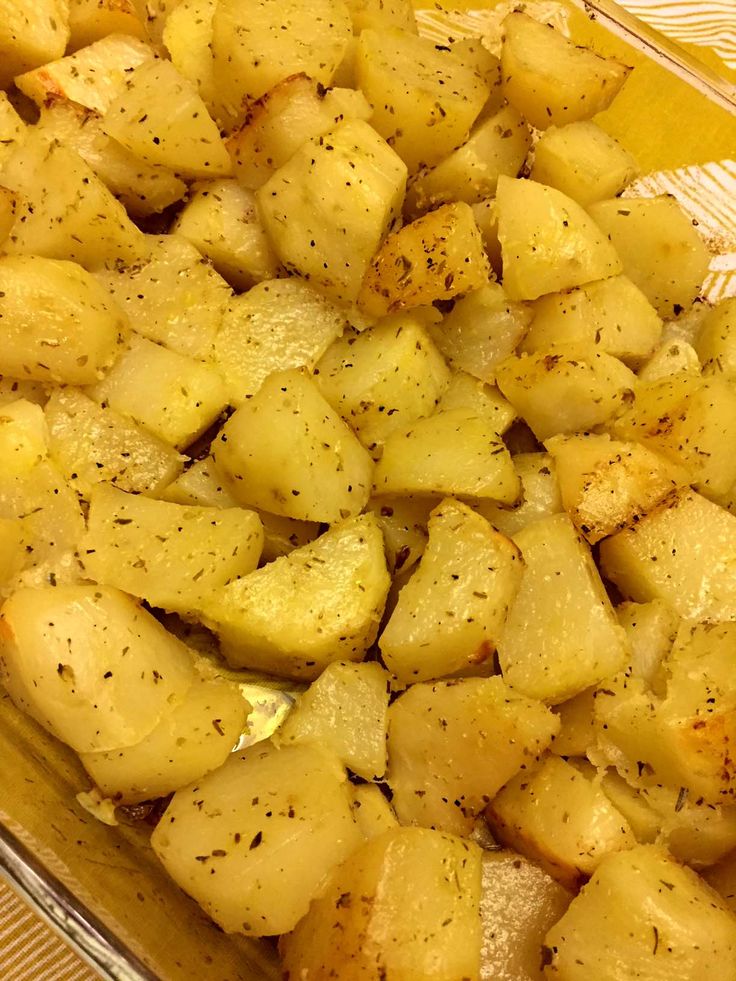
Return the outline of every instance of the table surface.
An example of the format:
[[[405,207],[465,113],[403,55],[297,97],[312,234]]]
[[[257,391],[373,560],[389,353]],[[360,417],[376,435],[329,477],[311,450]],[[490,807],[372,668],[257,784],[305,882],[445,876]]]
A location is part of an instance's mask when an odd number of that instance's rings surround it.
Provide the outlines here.
[[[48,927],[0,879],[0,977],[5,981],[96,981],[97,975]],[[736,4],[731,0],[677,0],[618,0],[622,5],[661,32],[680,42],[701,47],[718,55],[729,68],[736,69]]]

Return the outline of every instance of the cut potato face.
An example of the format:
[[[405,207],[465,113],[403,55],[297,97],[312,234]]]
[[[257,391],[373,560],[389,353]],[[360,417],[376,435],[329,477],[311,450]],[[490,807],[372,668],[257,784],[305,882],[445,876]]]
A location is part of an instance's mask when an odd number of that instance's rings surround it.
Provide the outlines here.
[[[523,13],[515,12],[506,17],[503,23],[504,37],[501,56],[503,95],[539,130],[587,119],[607,108],[625,81],[631,69],[617,61],[599,56],[591,50],[577,47],[563,35]]]
[[[429,539],[418,569],[400,592],[398,602],[379,640],[384,663],[400,681],[407,683],[436,679],[482,664],[492,657],[510,605],[518,590],[523,568],[520,552],[512,542],[494,530],[485,519],[461,503],[448,499],[432,512],[429,521]]]
[[[365,515],[336,525],[313,543],[302,547],[218,591],[204,606],[204,620],[219,636],[224,654],[232,665],[266,669],[287,677],[315,679],[330,662],[341,660],[361,661],[376,635],[390,581],[386,568],[380,529],[372,515]]]
[[[514,300],[532,300],[544,294],[557,292],[620,274],[623,270],[622,262],[604,233],[575,201],[556,189],[528,180],[516,180],[503,176],[499,178],[496,202],[498,221],[498,234],[501,245],[503,262],[503,285],[508,295]]]
[[[305,914],[330,872],[361,843],[361,835],[353,819],[347,776],[335,757],[310,744],[278,749],[269,744],[259,744],[231,756],[221,768],[176,793],[152,836],[152,847],[173,879],[200,903],[224,930],[258,936],[290,931]]]

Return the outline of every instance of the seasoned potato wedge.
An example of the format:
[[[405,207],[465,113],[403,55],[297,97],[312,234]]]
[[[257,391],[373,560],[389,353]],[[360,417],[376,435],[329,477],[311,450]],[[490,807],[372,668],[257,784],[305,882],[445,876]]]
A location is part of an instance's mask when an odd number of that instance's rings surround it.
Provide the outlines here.
[[[11,84],[16,75],[62,56],[69,38],[69,7],[66,0],[43,0],[30,4],[22,0],[3,0],[0,18],[0,49],[2,53],[2,62],[0,68],[0,87],[5,88]]]
[[[605,58],[586,48],[577,47],[561,33],[521,12],[513,12],[503,22],[504,37],[501,55],[503,91],[507,99],[536,127],[541,129],[587,119],[607,108],[625,81],[631,69],[612,58]]]
[[[81,762],[102,793],[116,802],[129,804],[164,796],[189,784],[222,765],[228,757],[245,727],[249,708],[237,685],[223,679],[196,679],[178,704],[164,714],[150,733],[136,745],[106,751],[80,754]]]
[[[206,909],[210,916],[225,930],[259,936],[289,931],[307,912],[310,902],[323,886],[331,870],[361,845],[361,835],[353,820],[349,788],[344,771],[335,757],[309,744],[279,748],[263,742],[231,756],[221,768],[176,793],[151,838],[153,848],[171,876]]]
[[[188,648],[167,631],[152,616],[119,590],[98,586],[82,585],[42,589],[20,589],[5,602],[0,613],[0,667],[4,684],[15,702],[49,731],[80,752],[112,750],[134,745],[150,733],[167,710],[182,700],[194,680],[193,662]]]
[[[709,251],[693,223],[673,197],[663,196],[654,198],[614,199],[590,204],[589,211],[594,220],[612,243],[621,259],[624,273],[641,289],[662,317],[668,317],[690,307],[700,291],[709,266]]]
[[[0,349],[0,371],[16,376],[50,382],[84,385],[98,381],[111,366],[122,350],[127,338],[127,318],[114,301],[89,273],[76,263],[23,255],[0,257],[0,315],[3,325],[3,340]]]
[[[370,494],[373,465],[368,453],[326,401],[313,381],[303,369],[272,373],[255,396],[241,406],[225,425],[212,447],[216,463],[234,480],[233,492],[243,504],[301,520],[332,522],[361,512]]]
[[[484,662],[492,657],[510,605],[517,593],[523,569],[520,553],[514,544],[493,529],[485,519],[460,502],[447,499],[430,514],[428,542],[418,569],[400,592],[398,601],[380,638],[381,653],[386,666],[401,682],[410,683],[443,677]]]
[[[606,855],[633,847],[636,840],[626,820],[596,782],[594,769],[587,773],[558,756],[549,756],[538,769],[515,776],[490,803],[486,812],[494,836],[537,862],[562,885],[574,890],[592,873]]]
[[[462,835],[468,835],[478,814],[512,776],[529,766],[550,744],[559,728],[559,720],[543,704],[514,693],[499,676],[488,678],[473,678],[413,685],[392,704],[389,710],[389,761],[388,782],[393,794],[392,802],[401,824],[416,824]]]
[[[322,673],[300,697],[274,738],[282,746],[307,742],[314,743],[332,752],[353,772],[367,780],[381,779],[386,769],[386,744],[389,691],[389,676],[378,663],[333,662],[327,665]]]
[[[81,391],[73,388],[59,388],[54,391],[45,407],[45,414],[50,434],[50,453],[72,486],[83,496],[88,496],[92,487],[101,482],[108,481],[125,491],[155,495],[175,479],[182,470],[183,458],[173,448],[114,410],[100,406]]]
[[[385,562],[381,532],[373,515],[364,515],[335,525],[313,543],[301,547],[221,589],[203,605],[203,620],[219,635],[224,655],[233,666],[246,666],[289,677],[315,679],[331,661],[357,661],[362,659],[375,638],[390,582]]]
[[[414,423],[411,427],[393,433],[385,443],[382,456],[375,469],[373,489],[375,494],[425,494],[462,497],[478,500],[489,499],[509,504],[518,500],[520,485],[509,452],[489,420],[468,409],[458,408],[438,412]]]
[[[233,579],[246,575],[257,567],[262,548],[263,534],[260,520],[255,513],[238,508],[216,509],[174,504],[129,494],[108,485],[102,485],[92,490],[87,532],[80,544],[80,554],[86,574],[93,582],[114,586],[169,611],[190,612],[201,607],[208,595]],[[157,543],[154,555],[149,549],[152,539]]]
[[[366,270],[387,232],[399,216],[405,190],[406,168],[403,162],[367,123],[361,120],[346,119],[324,135],[308,141],[256,192],[263,223],[285,268],[309,280],[316,288],[337,300],[352,301],[357,299]]]
[[[389,236],[373,258],[367,269],[358,300],[359,306],[371,316],[381,316],[401,309],[427,305],[439,300],[448,300],[460,294],[479,289],[489,282],[490,268],[471,208],[463,202],[445,205],[414,221]]]
[[[609,676],[624,666],[628,652],[624,631],[618,624],[587,545],[579,537],[567,515],[554,515],[527,526],[514,537],[525,563],[520,589],[510,610],[497,648],[504,679],[513,688],[529,696],[555,703],[562,702]]]
[[[736,972],[736,918],[714,892],[693,871],[678,864],[661,848],[644,845],[608,856],[545,939],[545,952],[549,965],[545,975],[565,981],[587,981],[592,976],[607,981],[621,977],[620,965],[625,964],[629,977],[666,978],[675,969],[681,977],[727,977]]]
[[[397,828],[364,844],[349,861],[336,870],[323,895],[315,901],[295,931],[280,942],[287,977],[321,978],[334,977],[350,981],[374,977],[432,979],[439,981],[479,978],[481,849],[473,843],[425,829]]]
[[[515,300],[531,300],[547,293],[554,293],[620,274],[623,270],[622,261],[606,236],[579,204],[560,191],[532,181],[500,176],[498,183],[496,202],[498,220],[498,234],[501,245],[503,262],[503,285],[508,295]]]

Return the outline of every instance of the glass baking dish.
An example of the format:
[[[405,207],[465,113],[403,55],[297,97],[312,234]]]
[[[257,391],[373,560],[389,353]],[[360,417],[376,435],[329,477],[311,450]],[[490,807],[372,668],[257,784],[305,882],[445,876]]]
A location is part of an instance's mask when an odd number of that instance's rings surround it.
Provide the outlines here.
[[[280,977],[274,944],[224,934],[169,880],[147,844],[154,813],[143,807],[111,827],[95,818],[75,799],[90,783],[73,753],[16,710],[0,688],[0,754],[4,792],[0,801],[0,873],[103,977],[117,981],[183,981],[205,977],[220,981],[249,981]],[[711,300],[736,293],[736,73],[719,73],[686,48],[670,42],[610,0],[484,4],[471,1],[462,15],[435,8],[418,12],[422,32],[437,37],[481,33],[492,43],[503,15],[515,6],[552,20],[578,42],[619,57],[636,68],[613,107],[596,119],[635,153],[646,176],[637,183],[635,194],[674,193],[701,227],[714,255],[705,292]]]

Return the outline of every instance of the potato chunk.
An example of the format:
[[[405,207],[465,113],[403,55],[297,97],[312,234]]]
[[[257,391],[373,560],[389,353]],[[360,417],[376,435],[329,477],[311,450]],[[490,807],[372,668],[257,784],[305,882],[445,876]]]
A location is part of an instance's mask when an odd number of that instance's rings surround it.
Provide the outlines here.
[[[69,8],[65,0],[42,0],[29,4],[23,0],[3,0],[0,16],[0,50],[2,54],[2,62],[0,66],[0,87],[5,88],[12,83],[14,76],[62,56],[69,37]]]
[[[496,380],[501,391],[540,440],[545,440],[556,434],[583,431],[604,423],[631,402],[636,385],[636,377],[622,362],[591,347],[576,345],[558,345],[536,353],[511,356],[496,367]]]
[[[309,140],[256,192],[262,219],[276,251],[287,269],[308,279],[316,288],[337,300],[356,301],[368,265],[386,234],[400,214],[407,174],[405,164],[366,122],[348,118],[322,136]]]
[[[644,845],[607,857],[561,919],[548,933],[545,942],[549,965],[546,974],[564,981],[588,981],[592,976],[601,981],[618,981],[623,977],[661,979],[677,977],[727,977],[736,974],[736,918],[718,896],[693,872],[675,862],[660,848]]]
[[[114,410],[99,406],[81,391],[71,388],[59,388],[54,391],[45,408],[45,413],[50,435],[50,452],[73,487],[83,496],[88,496],[92,487],[101,482],[108,481],[125,491],[155,495],[176,478],[182,469],[183,459],[173,448]]]
[[[381,779],[386,769],[386,744],[389,691],[389,675],[376,663],[332,662],[301,696],[275,737],[279,745],[312,742],[334,753],[350,770],[367,780]]]
[[[511,850],[484,851],[482,858],[482,887],[480,907],[483,936],[481,951],[481,981],[541,981],[541,949],[544,936],[566,910],[571,898],[569,893],[536,865]]]
[[[674,198],[662,196],[653,198],[613,199],[592,204],[589,208],[591,216],[612,243],[621,259],[624,273],[639,287],[662,317],[670,317],[684,309],[689,309],[700,290],[708,270],[710,258],[708,248],[691,221]]]
[[[630,782],[646,785],[654,782],[676,787],[684,787],[708,804],[731,803],[736,796],[736,770],[729,746],[736,737],[736,694],[731,678],[731,665],[736,649],[736,624],[730,623],[717,625],[684,623],[679,630],[672,650],[660,666],[666,689],[661,697],[653,693],[639,679],[622,679],[596,697],[596,719],[599,727],[598,746],[607,761],[617,766]]]
[[[560,191],[532,181],[500,176],[498,183],[496,202],[498,218],[498,233],[502,249],[503,267],[503,285],[508,295],[514,300],[531,300],[547,293],[554,293],[620,274],[623,270],[622,261],[606,236],[579,204]]]
[[[144,19],[136,4],[136,0],[69,0],[69,22],[70,34],[69,49],[75,50],[89,45],[112,34],[119,34],[145,39]]]
[[[695,343],[698,356],[703,366],[703,373],[715,375],[723,374],[733,381],[736,377],[736,297],[723,300],[711,311],[706,316],[699,330]]]
[[[563,505],[578,529],[591,545],[624,528],[635,524],[674,490],[688,484],[688,473],[663,456],[635,443],[624,442],[588,433],[580,435],[554,437],[545,444],[555,461]]]
[[[12,155],[17,147],[24,141],[26,133],[26,126],[8,98],[6,92],[0,92],[0,168],[11,155]]]
[[[373,109],[371,123],[405,162],[410,172],[416,172],[423,165],[434,166],[465,141],[489,94],[487,82],[464,50],[436,44],[431,40],[397,28],[379,30],[367,29],[360,34],[356,57],[357,86],[366,96]]]
[[[586,48],[577,47],[563,35],[547,25],[540,23],[523,13],[515,12],[506,17],[503,23],[504,38],[501,55],[503,94],[533,126],[543,129],[590,118],[608,107],[625,81],[631,69],[612,58],[605,58]]]
[[[227,109],[231,120],[240,118],[245,99],[257,99],[281,81],[294,74],[303,72],[324,85],[329,85],[347,49],[353,31],[349,13],[343,0],[314,0],[307,9],[297,0],[256,0],[246,9],[239,0],[219,0],[214,13],[212,46],[215,78],[219,98]]]
[[[129,417],[163,440],[180,449],[188,446],[214,422],[227,404],[225,387],[218,373],[210,366],[167,349],[144,338],[135,336],[129,346],[106,376],[90,393],[98,401]]]
[[[166,630],[152,616],[121,591],[105,587],[82,585],[42,589],[21,589],[7,600],[0,613],[0,666],[3,682],[15,702],[49,731],[80,752],[112,750],[134,745],[150,733],[171,706],[181,701],[194,680],[194,667],[189,649]]]
[[[227,383],[230,404],[238,406],[255,394],[272,372],[302,367],[313,369],[332,342],[340,336],[345,324],[345,315],[341,309],[320,295],[306,282],[297,278],[260,282],[246,293],[233,298],[227,306],[214,345],[213,361]]]
[[[228,175],[231,169],[230,159],[216,125],[192,82],[182,76],[169,61],[158,59],[144,62],[128,74],[122,89],[105,112],[104,125],[107,132],[130,151],[148,163],[166,167],[185,177],[193,179]]]
[[[85,385],[99,380],[121,352],[127,336],[127,319],[123,312],[91,275],[76,263],[33,256],[10,256],[0,257],[0,316],[3,326],[3,340],[0,349],[0,371],[16,376],[50,382]]]
[[[360,307],[372,316],[381,316],[401,309],[427,305],[439,300],[448,300],[460,294],[479,289],[489,282],[490,268],[471,207],[463,202],[445,205],[414,221],[389,236],[373,258],[367,269],[358,300]]]
[[[481,851],[475,844],[425,829],[399,828],[367,842],[335,872],[324,895],[316,900],[295,931],[280,942],[286,976],[296,978],[337,978],[346,981],[381,977],[422,981],[479,981],[480,926],[479,911],[481,868]]]
[[[414,423],[411,427],[393,433],[385,443],[382,456],[375,469],[374,480],[374,494],[431,494],[441,496],[457,496],[475,499],[488,499],[512,504],[518,499],[520,484],[507,449],[490,422],[472,411],[460,408],[437,412]]]
[[[606,540],[601,547],[600,557],[603,574],[618,586],[624,595],[639,602],[661,599],[683,618],[713,622],[736,620],[736,583],[733,572],[736,565],[736,517],[694,492],[685,490],[675,493],[633,527]]]
[[[505,681],[513,688],[529,696],[555,703],[564,701],[619,670],[624,664],[628,653],[624,631],[618,624],[587,545],[579,538],[571,521],[566,515],[556,515],[527,526],[514,537],[526,564],[518,594],[510,609],[504,630],[498,645],[498,653]]]
[[[367,452],[327,402],[306,372],[296,369],[269,375],[259,392],[238,409],[225,425],[213,446],[215,461],[234,481],[234,494],[245,504],[296,519],[332,522],[361,511],[369,497],[372,475],[372,462]]]
[[[197,610],[211,593],[235,578],[246,575],[257,567],[262,548],[263,534],[260,520],[255,513],[238,508],[216,509],[174,504],[129,494],[108,485],[100,485],[91,493],[87,535],[80,542],[80,553],[85,571],[92,581],[117,587],[162,609],[185,613]],[[154,540],[157,544],[152,554],[150,546]]]
[[[174,0],[175,5],[166,18],[163,30],[163,43],[175,67],[180,74],[194,83],[199,94],[216,120],[220,122],[220,109],[214,75],[214,58],[212,49],[213,31],[213,22],[216,0]]]
[[[426,681],[452,674],[484,662],[492,657],[510,605],[518,589],[523,569],[520,553],[514,544],[493,529],[485,519],[460,502],[444,500],[430,515],[428,543],[418,569],[400,592],[398,602],[380,638],[381,653],[387,668],[403,682]]]
[[[319,362],[315,375],[318,386],[326,399],[356,433],[363,444],[376,458],[380,457],[382,446],[391,434],[423,417],[431,415],[449,382],[450,374],[442,357],[420,322],[409,315],[391,318],[359,334],[349,333],[330,347]]]
[[[560,344],[574,343],[596,346],[599,350],[618,358],[635,369],[653,354],[662,334],[662,321],[640,289],[625,276],[615,276],[608,279],[594,282],[568,292],[549,294],[539,298],[533,305],[533,319],[521,346],[521,351],[534,352]]]
[[[194,897],[224,930],[256,936],[269,935],[290,931],[305,914],[333,867],[349,856],[362,840],[353,819],[346,775],[335,757],[310,744],[278,749],[262,742],[231,756],[222,767],[175,794],[151,838],[152,846],[169,874],[187,892]]]
[[[462,835],[470,834],[476,816],[514,774],[525,768],[549,746],[559,728],[559,720],[543,704],[518,695],[497,677],[414,684],[393,703],[389,710],[389,761],[388,782],[393,792],[393,804],[401,823],[421,825]]]
[[[102,752],[80,753],[82,764],[103,794],[117,802],[129,804],[164,796],[183,787],[223,764],[245,728],[249,707],[237,686],[229,681],[196,679],[180,703],[163,715],[153,730],[140,742],[132,746]]]
[[[233,666],[246,666],[289,677],[315,679],[330,662],[341,660],[360,661],[375,638],[390,582],[385,563],[381,533],[373,515],[364,515],[336,525],[314,542],[297,549],[243,578],[235,581],[214,594],[204,608],[204,620],[219,636],[225,656]]]
[[[606,855],[633,847],[636,840],[627,822],[595,780],[595,770],[591,767],[583,771],[558,756],[549,756],[537,770],[515,776],[490,803],[486,812],[495,837],[539,863],[549,874],[566,887],[574,890],[592,873]]]
[[[512,509],[489,501],[478,501],[474,506],[498,531],[511,538],[528,525],[552,515],[563,513],[563,508],[554,460],[549,454],[538,452],[516,453],[512,459],[522,486],[522,501]]]

